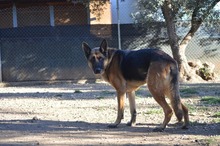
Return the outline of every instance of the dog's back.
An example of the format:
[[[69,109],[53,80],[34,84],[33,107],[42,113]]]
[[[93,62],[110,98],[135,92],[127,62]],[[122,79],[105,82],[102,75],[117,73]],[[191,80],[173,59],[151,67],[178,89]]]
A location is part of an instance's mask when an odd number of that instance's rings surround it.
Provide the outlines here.
[[[121,56],[120,67],[123,75],[126,80],[131,80],[142,81],[146,80],[147,75],[150,64],[150,63],[158,61],[161,62],[166,63],[170,63],[175,64],[175,60],[169,56],[169,55],[158,49],[141,49],[143,50],[131,51],[124,51],[118,50],[115,55],[117,55],[117,54]]]

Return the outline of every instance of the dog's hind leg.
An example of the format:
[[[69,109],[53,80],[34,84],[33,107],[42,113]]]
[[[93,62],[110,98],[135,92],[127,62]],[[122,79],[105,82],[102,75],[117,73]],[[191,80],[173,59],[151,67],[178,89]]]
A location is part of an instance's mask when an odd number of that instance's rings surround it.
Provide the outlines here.
[[[117,91],[117,95],[118,105],[118,110],[117,117],[116,121],[112,124],[108,125],[109,128],[115,128],[121,123],[121,119],[125,118],[124,117],[124,102],[126,94],[126,92],[121,91]]]
[[[182,128],[183,129],[188,129],[189,124],[189,120],[188,109],[181,101],[179,90],[179,84],[178,71],[177,66],[172,65],[170,68],[171,72],[170,71],[171,80],[169,85],[170,89],[168,91],[170,92],[166,95],[170,98],[172,107],[179,122],[182,121],[183,116],[184,118],[184,124]]]
[[[165,118],[164,116],[163,124],[159,127],[153,130],[156,131],[163,131],[166,127],[170,120],[173,114],[171,107],[168,104],[165,98],[167,90],[169,89],[169,68],[166,67],[166,64],[159,62],[152,62],[150,66],[148,72],[147,82],[149,90],[158,104],[163,108],[164,114]]]
[[[188,129],[189,127],[189,121],[188,108],[184,105],[182,104],[184,103],[181,103],[183,111],[184,117],[184,126],[183,124],[182,129]]]
[[[165,118],[164,116],[163,124],[159,127],[157,127],[152,131],[157,132],[162,132],[166,127],[166,126],[169,122],[173,114],[171,107],[169,106],[165,99],[165,96],[163,95],[161,95],[154,91],[152,90],[154,89],[150,88],[149,89],[154,98],[161,107],[163,108]]]
[[[130,91],[132,92],[127,92],[128,97],[129,101],[130,111],[131,115],[131,119],[127,124],[127,126],[135,126],[136,124],[136,114],[137,116],[136,110],[135,95],[135,91]]]
[[[182,120],[183,117],[184,119],[184,126],[183,124],[182,129],[188,129],[189,125],[189,122],[188,109],[181,101],[179,94],[176,93],[177,90],[173,91],[172,89],[171,92],[174,92],[167,95],[171,101],[171,105],[174,111],[177,118],[178,122],[181,122]]]

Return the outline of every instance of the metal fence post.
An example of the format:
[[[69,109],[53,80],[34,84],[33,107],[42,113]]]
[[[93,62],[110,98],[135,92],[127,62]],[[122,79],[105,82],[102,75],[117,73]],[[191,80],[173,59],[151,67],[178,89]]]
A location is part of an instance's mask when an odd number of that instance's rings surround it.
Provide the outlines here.
[[[117,0],[117,18],[118,32],[118,42],[119,50],[121,50],[121,39],[120,26],[120,13],[119,9],[120,11],[119,6],[119,0]]]
[[[12,8],[13,18],[13,27],[17,27],[18,26],[17,19],[17,12],[16,5],[14,3]]]
[[[0,38],[0,84],[3,80],[2,79],[2,42]]]
[[[54,13],[54,8],[51,4],[49,7],[50,15],[50,24],[51,26],[55,26]]]

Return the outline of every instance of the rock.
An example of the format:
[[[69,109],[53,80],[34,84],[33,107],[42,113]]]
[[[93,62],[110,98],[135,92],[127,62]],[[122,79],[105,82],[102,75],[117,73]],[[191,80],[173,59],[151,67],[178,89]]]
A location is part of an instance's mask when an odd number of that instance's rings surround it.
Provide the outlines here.
[[[214,70],[215,66],[215,65],[209,62],[207,62],[203,63],[199,60],[195,61],[192,61],[188,62],[189,66],[194,70],[196,74],[200,76],[202,79],[207,81],[210,80],[214,80],[215,78]]]

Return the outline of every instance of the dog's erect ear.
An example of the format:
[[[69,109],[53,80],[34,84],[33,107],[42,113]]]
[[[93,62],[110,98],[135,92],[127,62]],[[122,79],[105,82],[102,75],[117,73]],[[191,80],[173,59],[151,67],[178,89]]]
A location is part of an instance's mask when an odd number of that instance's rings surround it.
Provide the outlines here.
[[[108,53],[107,52],[108,45],[106,40],[104,39],[101,44],[100,47],[100,52],[104,53]]]
[[[89,58],[91,51],[91,49],[87,43],[83,42],[82,44],[82,48],[84,51],[86,58]]]

